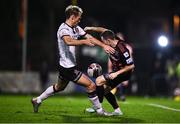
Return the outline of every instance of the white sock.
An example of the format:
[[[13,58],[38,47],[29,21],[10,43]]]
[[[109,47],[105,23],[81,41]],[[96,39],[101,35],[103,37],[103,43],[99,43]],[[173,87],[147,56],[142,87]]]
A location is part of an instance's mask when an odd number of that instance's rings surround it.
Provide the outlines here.
[[[102,108],[102,106],[100,102],[99,101],[98,96],[96,96],[92,98],[89,98],[92,103],[96,109]]]
[[[118,112],[119,113],[121,111],[119,107],[118,108],[114,110],[114,112]]]
[[[54,91],[53,86],[48,87],[38,98],[37,96],[37,103],[40,103],[45,99],[54,94]]]

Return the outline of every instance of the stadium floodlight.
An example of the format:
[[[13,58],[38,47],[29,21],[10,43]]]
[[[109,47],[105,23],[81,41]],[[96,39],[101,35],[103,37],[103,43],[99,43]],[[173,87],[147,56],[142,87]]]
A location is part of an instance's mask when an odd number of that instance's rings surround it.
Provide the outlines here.
[[[164,47],[166,47],[168,44],[168,38],[165,36],[163,35],[158,38],[158,42],[159,46]]]

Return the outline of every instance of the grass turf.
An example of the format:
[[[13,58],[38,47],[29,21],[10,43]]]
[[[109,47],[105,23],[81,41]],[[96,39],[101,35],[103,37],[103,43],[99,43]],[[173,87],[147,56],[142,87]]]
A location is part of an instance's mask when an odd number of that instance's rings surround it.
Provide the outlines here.
[[[39,113],[33,113],[32,108],[32,104],[31,106],[30,100],[33,96],[13,95],[0,95],[0,122],[11,123],[11,122],[16,123],[35,123],[33,122],[42,123],[40,122],[47,123],[84,123],[88,122],[95,123],[132,123],[130,122],[139,123],[160,123],[167,122],[176,123],[180,122],[180,111],[174,111],[160,108],[147,105],[151,103],[163,105],[171,108],[180,109],[180,103],[174,101],[170,99],[162,98],[154,98],[132,97],[127,97],[127,102],[118,102],[124,114],[123,116],[119,116],[109,117],[98,116],[94,113],[90,113],[84,112],[85,108],[90,107],[91,105],[86,96],[64,96],[58,95],[50,97],[48,100],[44,101],[40,108]],[[108,111],[113,111],[112,107],[108,104],[106,99],[103,104],[104,108]]]

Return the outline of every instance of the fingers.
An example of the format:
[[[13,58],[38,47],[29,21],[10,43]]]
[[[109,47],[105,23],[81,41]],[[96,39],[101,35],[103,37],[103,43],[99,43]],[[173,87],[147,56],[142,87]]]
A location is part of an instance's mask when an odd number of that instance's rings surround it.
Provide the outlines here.
[[[114,48],[110,47],[109,48],[111,54],[115,53],[115,52]]]
[[[96,46],[94,44],[90,42],[88,45],[91,46]]]
[[[105,45],[104,49],[106,52],[107,53],[111,54],[115,53],[115,50],[111,47],[107,45]]]
[[[93,39],[94,40],[93,38],[90,38],[88,39],[91,45],[94,46],[95,46]]]
[[[118,76],[114,73],[110,73],[112,74],[109,74],[109,79],[113,80],[113,79],[117,77]]]
[[[110,48],[105,49],[106,53],[113,54],[115,53],[115,50],[113,48],[109,47]]]
[[[90,27],[86,27],[85,26],[84,31],[88,31],[92,29]]]
[[[110,48],[109,51],[109,53],[114,54],[115,52],[116,51],[112,48]]]

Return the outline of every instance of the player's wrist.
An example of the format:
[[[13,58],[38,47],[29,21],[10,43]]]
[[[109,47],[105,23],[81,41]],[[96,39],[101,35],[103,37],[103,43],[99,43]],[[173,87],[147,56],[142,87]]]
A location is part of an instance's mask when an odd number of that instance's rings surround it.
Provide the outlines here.
[[[82,44],[86,45],[87,44],[87,40],[82,40]]]
[[[80,40],[78,41],[80,45],[85,45],[86,44],[86,40]]]
[[[103,43],[102,43],[101,47],[104,49],[106,49],[107,45]]]

